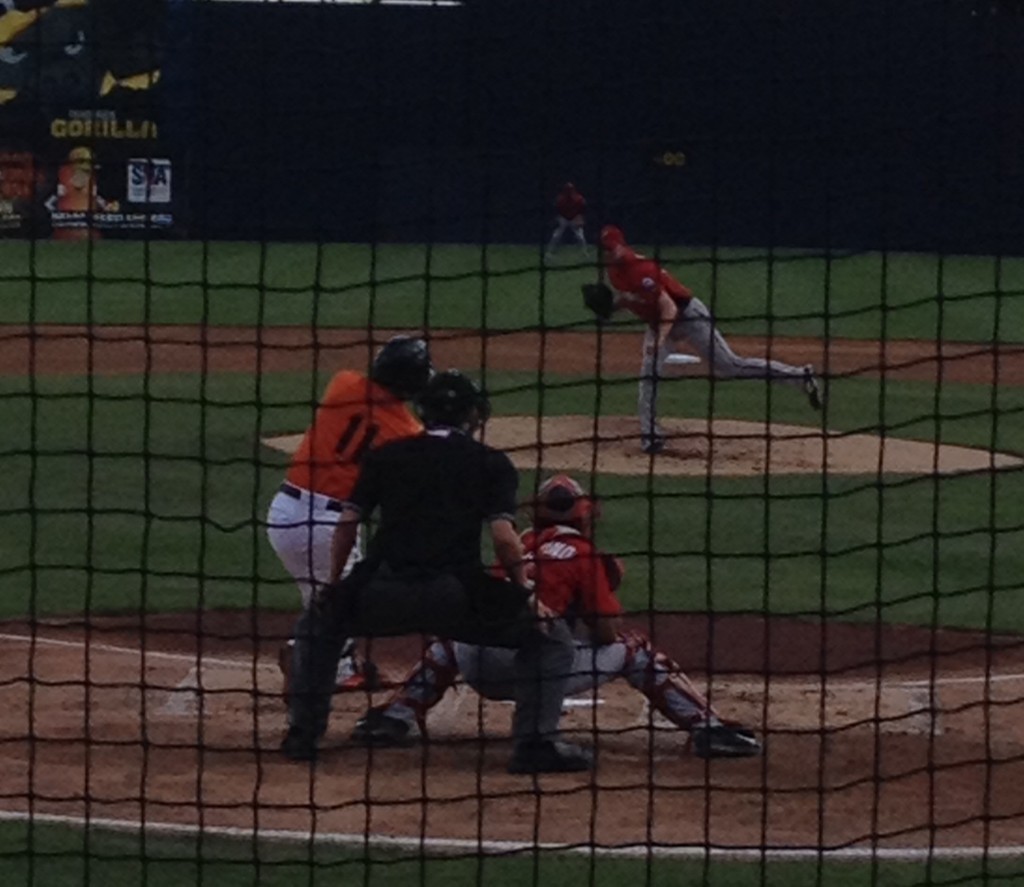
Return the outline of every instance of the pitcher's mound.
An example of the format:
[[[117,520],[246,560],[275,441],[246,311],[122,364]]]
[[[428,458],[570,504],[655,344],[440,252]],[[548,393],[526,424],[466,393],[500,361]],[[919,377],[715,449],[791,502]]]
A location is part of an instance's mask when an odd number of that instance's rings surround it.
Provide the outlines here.
[[[664,452],[652,458],[640,450],[639,421],[632,417],[550,416],[538,423],[535,417],[494,417],[486,426],[486,442],[509,453],[517,467],[547,470],[590,471],[613,474],[643,474],[653,469],[658,474],[687,475],[738,475],[818,473],[848,474],[907,473],[913,474],[952,473],[1024,465],[1019,457],[983,450],[871,435],[837,432],[813,427],[728,420],[664,419],[661,423],[669,438]]]

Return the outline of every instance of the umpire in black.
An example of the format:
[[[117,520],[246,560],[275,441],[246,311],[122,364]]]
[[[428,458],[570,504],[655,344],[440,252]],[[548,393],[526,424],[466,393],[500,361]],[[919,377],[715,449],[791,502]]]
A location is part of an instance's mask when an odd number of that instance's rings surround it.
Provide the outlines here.
[[[514,526],[518,475],[507,455],[475,440],[473,435],[490,415],[488,397],[468,377],[452,370],[434,375],[415,402],[426,429],[423,435],[392,442],[368,453],[350,500],[344,504],[334,540],[334,582],[325,587],[297,625],[288,731],[281,748],[285,755],[296,760],[315,759],[318,740],[326,730],[341,644],[345,638],[429,634],[471,643],[516,649],[517,685],[513,731],[516,745],[508,769],[514,773],[585,770],[593,764],[588,751],[557,739],[566,682],[573,664],[574,646],[570,628],[527,591],[522,547]],[[355,541],[358,524],[378,511],[380,524],[368,547],[367,558],[344,581],[336,581]],[[488,524],[496,555],[512,581],[491,575],[481,561],[482,524]]]

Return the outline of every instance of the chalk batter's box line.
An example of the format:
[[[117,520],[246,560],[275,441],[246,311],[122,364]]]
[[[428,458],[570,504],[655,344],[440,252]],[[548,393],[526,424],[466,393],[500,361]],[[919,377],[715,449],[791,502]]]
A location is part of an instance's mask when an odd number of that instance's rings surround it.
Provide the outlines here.
[[[933,679],[891,680],[884,678],[878,681],[872,679],[796,680],[781,677],[764,680],[735,681],[728,679],[712,682],[712,686],[728,689],[760,689],[776,686],[810,689],[823,688],[905,688],[925,689],[933,687],[1024,681],[1024,673],[989,672],[990,674],[937,676]],[[75,641],[13,633],[0,635],[0,641],[18,642],[46,646],[93,650],[115,654],[141,656],[150,659],[184,663],[194,667],[209,665],[251,671],[255,665],[253,659],[226,658],[185,654],[82,641]],[[276,663],[256,660],[255,669],[277,671]]]

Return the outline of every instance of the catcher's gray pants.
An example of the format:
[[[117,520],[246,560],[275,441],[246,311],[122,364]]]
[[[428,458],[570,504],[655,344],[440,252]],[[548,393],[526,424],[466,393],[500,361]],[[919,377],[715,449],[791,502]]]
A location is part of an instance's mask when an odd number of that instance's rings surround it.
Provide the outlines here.
[[[603,684],[621,677],[647,697],[652,706],[680,728],[690,729],[697,723],[718,723],[718,718],[708,701],[669,657],[653,648],[646,636],[632,632],[607,645],[595,646],[584,641],[576,641],[574,658],[565,694],[571,696],[594,691]],[[488,700],[514,700],[517,683],[513,650],[436,640],[431,644],[398,693],[390,699],[386,709],[387,716],[401,720],[413,727],[439,702],[461,673],[466,684]]]
[[[411,575],[396,573],[384,566],[373,572],[358,567],[350,578],[327,590],[327,603],[304,610],[296,626],[289,701],[289,724],[312,738],[325,733],[343,638],[421,634],[438,635],[471,643],[513,649],[516,709],[512,731],[518,740],[556,737],[567,683],[574,657],[573,636],[563,619],[546,622],[542,632],[519,589],[480,570],[457,577],[451,574]]]
[[[664,345],[659,351],[656,347],[658,330],[650,326],[645,333],[638,404],[642,435],[647,436],[663,434],[657,423],[656,409],[657,387],[665,359],[674,349],[675,342],[686,341],[709,367],[712,376],[719,378],[765,379],[786,384],[803,385],[804,368],[773,360],[743,357],[735,353],[715,325],[711,313],[701,300],[694,296],[680,313]]]

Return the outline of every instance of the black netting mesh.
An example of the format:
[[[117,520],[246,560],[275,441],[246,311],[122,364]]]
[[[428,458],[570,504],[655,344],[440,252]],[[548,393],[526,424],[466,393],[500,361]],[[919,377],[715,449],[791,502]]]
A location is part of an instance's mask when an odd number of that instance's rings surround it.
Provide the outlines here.
[[[300,2],[0,0],[0,874],[10,884],[709,884],[969,884],[1023,880],[1024,658],[1021,647],[1024,217],[1021,213],[1024,21],[1017,3],[921,0],[855,5],[830,2],[399,0]],[[411,345],[383,368],[377,356],[397,336],[422,337],[438,371],[455,367],[477,386],[415,409],[401,397],[423,381]],[[558,746],[530,702],[563,703]],[[448,417],[424,439],[458,459],[421,446],[416,415]],[[584,307],[584,287],[615,303],[607,320]],[[349,575],[349,547],[368,558]]]

